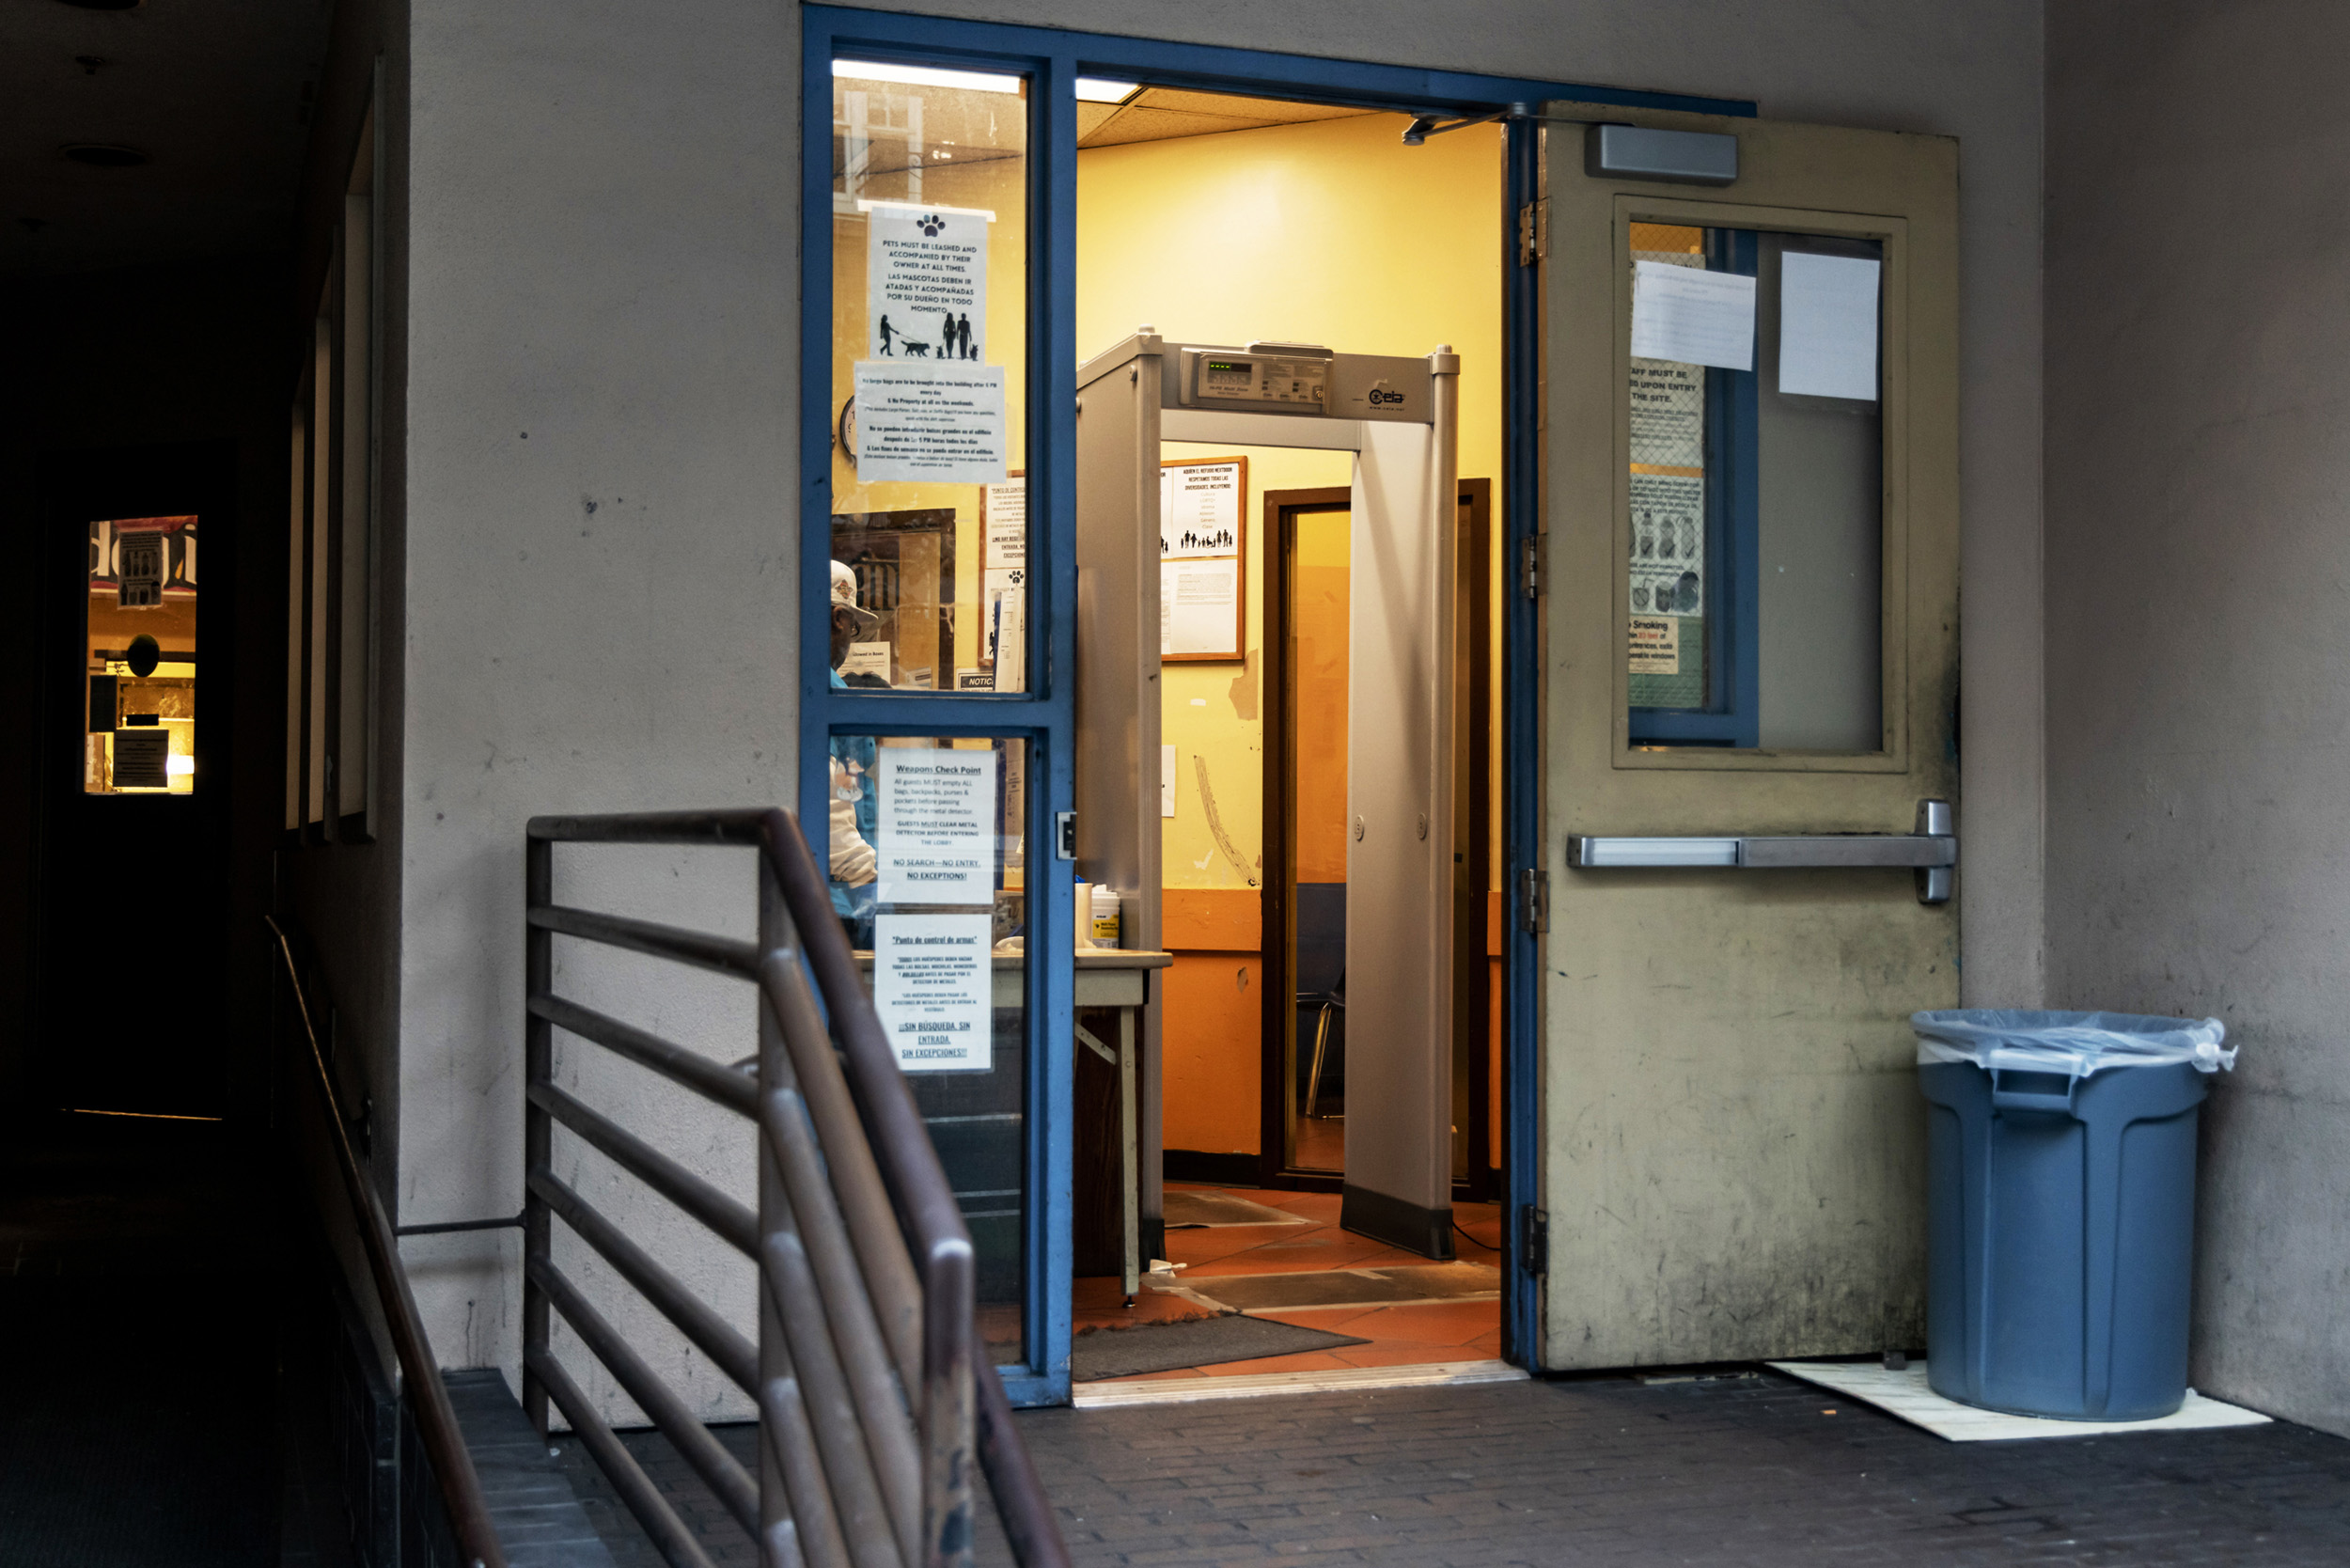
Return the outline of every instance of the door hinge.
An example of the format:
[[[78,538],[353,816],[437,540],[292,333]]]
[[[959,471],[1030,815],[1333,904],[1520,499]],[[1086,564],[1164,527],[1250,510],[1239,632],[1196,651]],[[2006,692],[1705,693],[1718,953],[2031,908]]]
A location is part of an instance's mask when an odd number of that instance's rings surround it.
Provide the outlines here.
[[[1547,198],[1524,204],[1518,211],[1518,264],[1522,267],[1530,266],[1546,256],[1547,244]]]
[[[1521,871],[1519,920],[1522,929],[1530,933],[1539,934],[1547,931],[1549,882],[1546,870],[1529,867]]]
[[[1543,590],[1542,576],[1543,554],[1543,535],[1528,535],[1520,540],[1519,561],[1520,588],[1524,597],[1530,600],[1539,598]]]
[[[1520,1209],[1520,1227],[1518,1259],[1522,1272],[1538,1277],[1547,1273],[1547,1213],[1529,1204]]]

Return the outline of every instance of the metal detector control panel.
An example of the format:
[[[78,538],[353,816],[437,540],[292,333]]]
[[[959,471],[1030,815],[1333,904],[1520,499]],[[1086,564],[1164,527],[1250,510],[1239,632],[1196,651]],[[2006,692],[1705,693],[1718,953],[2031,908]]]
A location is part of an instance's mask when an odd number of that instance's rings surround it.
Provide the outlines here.
[[[1316,345],[1256,343],[1241,348],[1170,344],[1161,363],[1171,384],[1163,385],[1164,407],[1421,423],[1431,420],[1430,367],[1426,359],[1338,353]]]
[[[1325,359],[1282,359],[1253,353],[1194,353],[1190,356],[1196,396],[1203,401],[1309,405],[1318,413],[1326,405],[1331,361]]]

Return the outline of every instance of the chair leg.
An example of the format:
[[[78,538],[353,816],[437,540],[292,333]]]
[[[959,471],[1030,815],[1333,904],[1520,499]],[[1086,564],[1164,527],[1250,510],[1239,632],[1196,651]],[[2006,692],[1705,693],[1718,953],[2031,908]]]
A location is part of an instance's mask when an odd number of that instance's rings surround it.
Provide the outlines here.
[[[1307,1119],[1318,1119],[1319,1084],[1323,1072],[1332,1008],[1325,1002],[1319,1011],[1315,1042],[1304,1112]]]

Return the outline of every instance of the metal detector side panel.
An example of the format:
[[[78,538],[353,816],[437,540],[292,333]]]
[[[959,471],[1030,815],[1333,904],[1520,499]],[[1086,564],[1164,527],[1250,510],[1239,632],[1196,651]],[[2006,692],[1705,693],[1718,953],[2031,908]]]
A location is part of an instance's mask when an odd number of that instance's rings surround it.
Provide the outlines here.
[[[1121,946],[1140,949],[1160,949],[1162,870],[1159,760],[1161,729],[1159,525],[1161,416],[1158,337],[1138,336],[1081,368],[1076,429],[1077,662],[1075,698],[1077,734],[1085,738],[1073,760],[1078,877],[1111,886],[1121,894]],[[1147,1238],[1162,1213],[1161,1006],[1156,983],[1142,1021],[1138,1079],[1140,1212]]]
[[[1434,425],[1366,424],[1353,490],[1350,632],[1349,843],[1346,941],[1347,1109],[1344,1221],[1349,1227],[1434,1257],[1450,1256],[1452,949],[1454,506],[1436,504],[1455,488],[1451,420],[1440,416]]]

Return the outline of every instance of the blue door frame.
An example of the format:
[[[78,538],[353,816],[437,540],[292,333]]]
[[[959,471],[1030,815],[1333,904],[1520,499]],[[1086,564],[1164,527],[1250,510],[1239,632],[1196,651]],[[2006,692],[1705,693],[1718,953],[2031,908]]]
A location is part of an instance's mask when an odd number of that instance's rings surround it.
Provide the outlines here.
[[[822,6],[804,7],[802,244],[800,809],[803,822],[825,821],[827,744],[836,733],[1020,737],[1031,746],[1028,844],[1049,845],[1054,813],[1072,809],[1073,792],[1074,544],[1076,103],[1073,85],[1079,75],[1338,103],[1369,109],[1478,115],[1552,99],[1750,117],[1751,103]],[[833,689],[828,679],[832,364],[831,61],[838,55],[1026,74],[1030,81],[1027,455],[1030,564],[1029,693],[934,696]],[[1066,1403],[1070,1396],[1073,1002],[1070,862],[1030,855],[1044,897],[1029,900],[1026,1247],[1028,1363],[1001,1370],[1015,1404]],[[1537,1205],[1536,942],[1522,871],[1540,866],[1536,604],[1515,591],[1508,595],[1502,680],[1505,731],[1506,1043],[1505,1356],[1539,1372],[1539,1305],[1528,1247]],[[1505,561],[1539,525],[1539,268],[1505,268]],[[1541,196],[1533,124],[1508,124],[1508,207],[1496,215],[1496,244],[1515,245],[1509,215]]]

